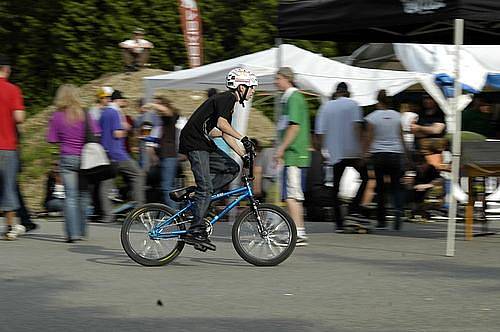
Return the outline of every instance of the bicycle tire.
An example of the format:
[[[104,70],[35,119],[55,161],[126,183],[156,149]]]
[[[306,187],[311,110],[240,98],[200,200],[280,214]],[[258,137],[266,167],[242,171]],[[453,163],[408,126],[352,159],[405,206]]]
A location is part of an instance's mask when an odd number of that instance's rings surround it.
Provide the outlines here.
[[[234,248],[241,258],[253,265],[260,266],[275,266],[281,263],[289,257],[295,249],[297,237],[297,233],[295,224],[291,217],[283,209],[271,204],[260,204],[257,209],[260,215],[264,225],[270,233],[266,238],[261,237],[258,231],[256,218],[252,209],[248,208],[239,215],[232,228],[232,240]],[[278,227],[286,226],[286,232],[281,238],[271,238],[278,234],[271,234],[271,224],[267,217],[267,214],[276,216],[279,220],[280,224],[274,227],[276,232]],[[267,257],[261,257],[251,253],[252,249],[259,246],[261,250],[267,247],[268,251]],[[242,239],[243,228],[249,228],[254,234],[249,235],[248,239]],[[252,248],[246,248],[251,246],[253,244]],[[260,240],[260,244],[256,243]],[[248,245],[244,244],[248,241]]]
[[[129,257],[134,261],[145,266],[160,266],[165,265],[171,262],[180,254],[184,247],[185,243],[177,238],[156,240],[150,239],[147,226],[144,223],[144,218],[141,220],[141,216],[149,215],[149,221],[153,221],[155,226],[160,220],[164,220],[175,214],[175,210],[162,204],[154,203],[142,205],[142,206],[132,211],[127,217],[123,223],[121,229],[121,243],[123,248]],[[143,240],[143,247],[147,244],[152,244],[157,249],[158,257],[148,257],[147,253],[150,247],[143,248],[142,254],[132,243],[131,234],[137,235],[142,232],[144,233]],[[162,253],[159,252],[160,244],[166,243],[167,240],[172,246],[171,249]],[[142,223],[143,229],[140,227],[139,231],[132,232],[132,228],[137,220]],[[185,224],[178,224],[174,221],[171,225],[179,230],[186,230]],[[138,235],[139,241],[142,237]]]

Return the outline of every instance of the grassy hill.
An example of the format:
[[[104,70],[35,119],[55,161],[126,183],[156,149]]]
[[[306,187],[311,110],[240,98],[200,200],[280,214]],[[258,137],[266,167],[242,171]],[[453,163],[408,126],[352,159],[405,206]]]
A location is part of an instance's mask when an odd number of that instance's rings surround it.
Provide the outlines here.
[[[22,141],[21,146],[22,163],[23,167],[21,175],[21,188],[29,208],[33,210],[41,210],[45,192],[46,175],[52,161],[58,159],[58,147],[47,143],[46,136],[49,117],[55,109],[51,106],[29,118],[21,125]],[[134,117],[138,114],[138,101],[144,94],[143,77],[163,74],[167,72],[157,69],[146,69],[127,75],[122,73],[106,75],[80,87],[81,96],[88,107],[94,103],[96,89],[101,86],[110,86],[123,92],[125,96],[129,98],[129,106],[125,109],[125,113]],[[205,99],[205,91],[189,91],[159,90],[157,94],[167,96],[181,112],[182,116],[189,116]],[[274,126],[271,120],[258,111],[251,111],[250,116],[248,135],[256,138],[265,143],[269,143],[274,135]]]

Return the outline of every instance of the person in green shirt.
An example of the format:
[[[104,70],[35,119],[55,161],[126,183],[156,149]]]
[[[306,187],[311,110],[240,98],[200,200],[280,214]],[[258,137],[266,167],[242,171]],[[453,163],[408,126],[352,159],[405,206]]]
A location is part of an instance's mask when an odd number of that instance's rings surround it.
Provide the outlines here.
[[[297,245],[307,245],[307,239],[304,222],[303,213],[303,208],[305,180],[307,168],[310,166],[310,127],[309,112],[307,104],[303,96],[294,85],[294,74],[291,68],[287,67],[281,67],[278,71],[275,78],[275,83],[279,90],[283,92],[281,100],[282,107],[281,114],[278,124],[280,143],[275,152],[275,159],[279,162],[284,164],[283,188],[282,197],[287,203],[288,209],[297,227]]]
[[[488,138],[493,138],[495,135],[492,116],[492,110],[491,103],[481,95],[477,95],[474,99],[472,107],[463,112],[462,119],[462,131],[468,131],[480,134]]]

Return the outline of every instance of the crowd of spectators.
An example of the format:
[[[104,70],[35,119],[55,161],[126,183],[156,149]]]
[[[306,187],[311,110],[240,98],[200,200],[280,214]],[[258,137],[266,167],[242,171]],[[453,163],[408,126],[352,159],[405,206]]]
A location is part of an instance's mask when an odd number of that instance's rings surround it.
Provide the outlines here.
[[[376,205],[376,228],[387,228],[386,198],[391,198],[394,220],[392,225],[395,230],[401,230],[405,209],[413,219],[430,217],[426,199],[430,192],[442,201],[444,186],[440,171],[450,171],[443,158],[447,149],[445,115],[429,95],[423,94],[421,104],[401,104],[397,110],[384,90],[378,92],[378,102],[368,115],[350,96],[351,92],[347,83],[341,82],[336,86],[331,100],[321,106],[311,129],[307,101],[294,84],[294,72],[289,67],[281,67],[276,74],[275,85],[282,92],[280,118],[277,124],[278,138],[272,145],[264,148],[255,140],[258,154],[255,165],[254,193],[261,200],[276,201],[272,191],[281,183],[279,190],[298,231],[298,245],[306,245],[308,240],[304,222],[305,215],[309,220],[325,219],[325,208],[332,208],[337,233],[343,233],[346,222],[351,221],[370,226],[370,205]],[[146,192],[157,184],[158,191],[156,199],[175,209],[177,205],[167,194],[177,188],[178,163],[182,156],[178,154],[178,131],[179,112],[167,98],[157,97],[150,103],[139,100],[139,115],[134,119],[125,115],[124,109],[129,106],[129,101],[123,93],[110,87],[98,88],[95,105],[87,110],[83,105],[76,86],[66,84],[59,87],[54,100],[55,111],[50,118],[46,141],[59,145],[59,158],[48,172],[44,205],[48,212],[60,211],[64,214],[66,242],[73,242],[87,237],[86,219],[93,213],[94,220],[105,223],[114,222],[112,197],[119,191],[117,187],[125,187],[120,197],[138,206],[152,199]],[[5,238],[12,239],[37,227],[30,219],[16,180],[19,169],[19,150],[16,124],[24,120],[22,95],[19,88],[7,81],[10,71],[8,59],[0,57],[0,176],[2,183],[0,210],[4,212],[7,226]],[[100,143],[106,151],[116,175],[105,179],[83,179],[80,170],[82,148],[88,139],[88,131],[97,136]],[[463,129],[487,137],[498,135],[492,116],[492,102],[480,94],[464,113]],[[339,195],[342,179],[348,166],[356,170],[359,180],[353,197],[347,201]],[[137,55],[138,51],[124,46],[128,43],[122,43],[126,53],[135,54],[135,65],[142,66],[145,58]],[[130,136],[137,142],[137,161],[131,150]],[[139,44],[144,31],[136,30],[134,39]],[[20,226],[13,221],[16,211],[20,219]],[[217,92],[209,90],[209,97]],[[333,175],[328,180],[328,169]],[[124,180],[116,182],[116,176]],[[280,165],[285,166],[280,174]]]

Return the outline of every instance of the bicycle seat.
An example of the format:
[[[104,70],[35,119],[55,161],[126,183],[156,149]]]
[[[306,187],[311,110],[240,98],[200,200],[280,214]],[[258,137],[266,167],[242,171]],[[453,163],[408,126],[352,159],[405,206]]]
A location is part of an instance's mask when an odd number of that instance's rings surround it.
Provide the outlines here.
[[[179,202],[188,200],[191,196],[192,193],[196,190],[196,186],[188,186],[190,187],[186,187],[182,188],[169,192],[169,197],[174,201]]]

